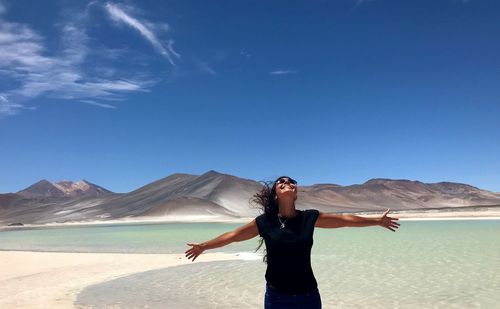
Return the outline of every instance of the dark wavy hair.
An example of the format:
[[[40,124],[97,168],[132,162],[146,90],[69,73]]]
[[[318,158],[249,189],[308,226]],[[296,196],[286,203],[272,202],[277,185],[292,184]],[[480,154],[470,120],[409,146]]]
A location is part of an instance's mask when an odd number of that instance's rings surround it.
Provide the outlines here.
[[[288,176],[280,176],[274,181],[260,181],[263,185],[260,191],[253,195],[251,199],[251,203],[262,211],[265,215],[267,220],[277,218],[279,211],[276,192],[276,183],[279,179],[284,178],[291,178]],[[264,240],[261,236],[258,246],[255,251],[256,252],[262,247]],[[263,262],[267,263],[267,252],[263,258]]]

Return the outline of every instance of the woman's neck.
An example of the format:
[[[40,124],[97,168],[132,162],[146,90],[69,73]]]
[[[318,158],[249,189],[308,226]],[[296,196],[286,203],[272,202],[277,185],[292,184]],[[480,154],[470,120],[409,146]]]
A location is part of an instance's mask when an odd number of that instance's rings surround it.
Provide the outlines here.
[[[297,213],[295,207],[294,201],[292,200],[278,200],[279,214],[282,217],[289,218],[294,217]]]

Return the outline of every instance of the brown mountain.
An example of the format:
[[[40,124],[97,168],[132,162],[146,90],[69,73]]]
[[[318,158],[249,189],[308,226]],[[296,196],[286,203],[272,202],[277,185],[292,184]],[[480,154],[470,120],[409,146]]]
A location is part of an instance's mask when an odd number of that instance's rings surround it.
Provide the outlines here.
[[[486,205],[499,205],[500,193],[495,193],[477,188],[466,184],[446,182],[432,183],[425,183],[418,181],[382,179],[372,179],[360,185],[340,186],[326,184],[302,187],[301,201],[305,204],[314,205],[318,208],[327,207],[333,205],[340,210],[349,210],[360,211],[385,209],[389,207],[394,210],[405,210]]]
[[[16,193],[25,198],[45,198],[70,197],[74,198],[83,197],[96,197],[108,194],[112,192],[85,180],[81,180],[77,182],[67,181],[54,182],[54,183],[44,179]]]
[[[254,181],[212,171],[210,171],[202,175],[175,174],[159,180],[128,193],[117,196],[100,204],[98,209],[93,209],[97,212],[104,212],[111,218],[136,217],[183,216],[193,215],[204,216],[234,217],[251,216],[258,214],[258,210],[249,208],[249,199],[260,187],[258,183]]]
[[[0,194],[0,223],[6,224],[14,222],[29,223],[38,223],[107,220],[114,219],[143,219],[147,218],[184,220],[191,216],[210,218],[254,217],[260,212],[249,204],[251,196],[261,188],[261,184],[253,180],[239,178],[235,176],[210,171],[202,175],[174,174],[146,185],[129,193],[117,194],[85,181],[74,183],[41,181],[15,194]],[[412,210],[436,208],[456,208],[480,205],[500,205],[500,194],[484,190],[465,184],[447,182],[433,183],[406,180],[372,179],[364,183],[347,186],[341,186],[333,184],[321,184],[299,187],[299,197],[297,204],[298,209],[315,208],[327,212],[346,212],[382,210],[389,207],[395,210]]]
[[[16,193],[19,195],[26,198],[45,197],[63,197],[64,193],[52,183],[49,181],[44,179]]]

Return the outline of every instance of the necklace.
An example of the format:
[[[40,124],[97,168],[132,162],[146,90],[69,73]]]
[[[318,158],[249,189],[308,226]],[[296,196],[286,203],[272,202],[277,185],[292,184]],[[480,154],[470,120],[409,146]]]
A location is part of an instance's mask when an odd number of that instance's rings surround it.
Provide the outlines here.
[[[283,223],[281,220],[279,215],[278,218],[278,219],[281,224],[280,229],[281,229],[285,228],[285,224],[288,219],[287,217],[284,221]]]

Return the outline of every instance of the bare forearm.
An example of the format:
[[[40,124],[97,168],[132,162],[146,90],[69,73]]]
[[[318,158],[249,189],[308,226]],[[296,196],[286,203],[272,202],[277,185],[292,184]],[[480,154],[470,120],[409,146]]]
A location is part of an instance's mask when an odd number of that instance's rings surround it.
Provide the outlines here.
[[[346,223],[346,226],[355,227],[360,227],[375,226],[380,224],[380,222],[379,218],[370,218],[353,215],[342,215],[342,217]]]
[[[381,217],[363,217],[354,215],[346,214],[342,215],[336,214],[322,213],[320,212],[319,216],[315,224],[316,227],[325,228],[355,227],[381,226],[390,230],[393,231],[399,227],[399,223],[395,222],[399,218],[392,218],[387,215],[390,210],[391,209],[387,209]]]
[[[254,218],[251,222],[232,231],[224,233],[217,237],[211,240],[204,242],[198,245],[204,250],[211,249],[221,247],[229,244],[233,242],[242,241],[253,238],[258,235],[258,229]]]
[[[234,232],[227,232],[223,234],[222,234],[216,238],[200,244],[205,250],[210,249],[221,247],[222,247],[231,243],[235,241],[234,236]]]
[[[206,250],[221,247],[229,244],[236,241],[241,241],[249,239],[254,237],[258,235],[258,230],[255,219],[250,222],[244,226],[240,227],[233,231],[224,233],[217,237],[213,239],[200,244],[196,243],[187,243],[191,248],[185,251],[186,257],[195,261],[196,258]]]
[[[226,232],[218,237],[200,244],[205,250],[210,249],[221,247],[230,244],[232,241],[232,232]]]

